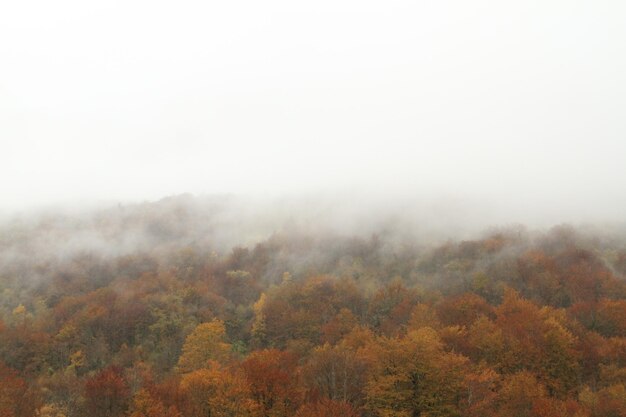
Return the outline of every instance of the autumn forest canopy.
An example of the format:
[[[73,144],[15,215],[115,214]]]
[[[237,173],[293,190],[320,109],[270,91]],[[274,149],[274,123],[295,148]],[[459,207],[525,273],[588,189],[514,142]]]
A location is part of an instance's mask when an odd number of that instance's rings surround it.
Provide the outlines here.
[[[375,211],[360,216],[331,207],[309,208],[304,220],[293,215],[293,206],[249,206],[225,196],[203,199],[181,195],[156,202],[70,212],[46,212],[3,219],[0,225],[0,417],[413,417],[456,416],[479,417],[626,417],[626,234],[623,229],[561,224],[548,227],[509,225],[462,233],[429,227],[431,220],[401,209],[404,219]]]

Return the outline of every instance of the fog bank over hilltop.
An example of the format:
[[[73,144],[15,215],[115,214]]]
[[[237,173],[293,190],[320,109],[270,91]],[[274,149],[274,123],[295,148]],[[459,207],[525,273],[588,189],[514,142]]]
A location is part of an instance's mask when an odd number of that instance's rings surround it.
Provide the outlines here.
[[[274,236],[315,240],[318,245],[338,239],[369,239],[375,235],[392,245],[413,245],[431,247],[449,240],[475,239],[500,231],[544,232],[566,219],[559,211],[550,216],[511,207],[488,205],[474,199],[444,198],[439,199],[384,197],[351,191],[340,195],[320,194],[274,197],[224,195],[198,196],[187,194],[168,197],[153,202],[106,204],[99,206],[84,206],[60,207],[28,211],[5,217],[0,226],[0,243],[5,261],[16,255],[42,259],[49,255],[62,258],[84,253],[92,253],[104,256],[119,256],[140,251],[170,251],[192,246],[210,252],[227,253],[235,246],[251,247]],[[626,228],[624,222],[579,222],[569,219],[578,230],[605,237],[625,235]]]

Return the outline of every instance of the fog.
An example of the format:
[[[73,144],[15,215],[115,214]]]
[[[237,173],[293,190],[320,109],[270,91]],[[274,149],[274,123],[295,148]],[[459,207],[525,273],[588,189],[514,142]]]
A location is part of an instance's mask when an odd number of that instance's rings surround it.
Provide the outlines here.
[[[97,2],[27,0],[0,4],[0,213],[10,217],[62,207],[66,210],[107,210],[185,193],[201,196],[237,195],[248,212],[231,224],[251,224],[255,215],[267,225],[248,234],[269,233],[290,222],[323,223],[342,230],[370,230],[374,225],[400,218],[423,231],[460,235],[487,227],[520,223],[542,228],[561,223],[621,223],[626,209],[626,53],[626,3],[618,1],[533,1],[517,2],[473,1],[319,1],[308,4],[287,1],[171,2],[138,0]]]

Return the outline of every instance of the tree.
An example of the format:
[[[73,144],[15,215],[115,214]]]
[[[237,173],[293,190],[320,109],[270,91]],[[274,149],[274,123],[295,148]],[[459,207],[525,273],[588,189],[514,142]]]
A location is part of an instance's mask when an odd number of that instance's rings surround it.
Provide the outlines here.
[[[459,325],[468,327],[477,319],[481,316],[494,318],[493,308],[481,297],[472,293],[466,293],[460,296],[444,298],[437,306],[437,315],[444,325]]]
[[[322,399],[312,403],[308,403],[302,406],[295,415],[295,417],[360,417],[360,414],[349,403],[327,399]]]
[[[594,392],[587,387],[580,392],[580,402],[588,408],[592,417],[622,417],[626,416],[626,385],[622,384],[616,384]]]
[[[531,302],[522,298],[515,291],[507,291],[501,305],[496,309],[498,317],[496,323],[502,331],[506,349],[498,366],[502,372],[509,373],[524,370],[531,371],[542,377],[551,394],[564,395],[577,385],[580,368],[577,360],[580,354],[575,350],[576,340],[574,336],[567,328],[567,320],[563,311],[555,310],[549,307],[540,308]]]
[[[182,349],[182,354],[178,362],[178,370],[184,373],[206,367],[208,360],[221,361],[227,358],[230,352],[230,345],[225,342],[225,328],[222,321],[215,319],[210,322],[199,324],[187,337]]]
[[[463,415],[469,417],[482,417],[492,415],[494,412],[497,395],[496,388],[499,382],[500,377],[496,372],[489,368],[485,368],[466,373],[465,378],[466,392],[464,398],[463,411]]]
[[[616,300],[602,299],[598,304],[595,328],[602,334],[608,336],[613,336],[626,337],[626,300]]]
[[[140,389],[135,395],[133,399],[133,404],[131,408],[131,412],[130,417],[181,417],[181,415],[175,407],[165,407],[161,401],[153,396],[147,389]]]
[[[44,404],[37,412],[36,417],[66,417],[68,413],[66,409],[56,404]]]
[[[261,293],[259,299],[253,304],[254,320],[252,325],[251,334],[252,332],[253,345],[257,346],[261,346],[265,345],[266,341],[266,327],[265,316],[263,310],[265,307],[267,296],[265,293]]]
[[[366,387],[367,402],[366,407],[377,415],[383,417],[413,417],[424,415],[441,417],[459,415],[459,402],[463,389],[463,372],[467,361],[465,357],[445,351],[443,345],[436,332],[432,328],[424,327],[418,330],[409,332],[405,338],[380,338],[372,347],[372,371]]]
[[[130,390],[123,376],[122,369],[118,367],[112,366],[104,369],[94,376],[85,382],[85,398],[88,411],[95,417],[110,417],[121,416],[127,409],[130,396]]]
[[[503,417],[539,417],[535,410],[538,403],[547,397],[547,393],[545,387],[539,383],[534,375],[526,371],[522,371],[506,378],[500,393],[499,401],[498,416]]]
[[[321,327],[321,331],[322,335],[321,339],[322,343],[326,343],[335,344],[344,336],[350,332],[354,327],[358,325],[358,320],[354,314],[348,308],[342,308],[335,317]]]
[[[416,290],[406,288],[400,279],[396,279],[384,287],[378,290],[371,299],[368,308],[367,314],[370,322],[375,328],[379,328],[384,334],[389,336],[398,334],[401,330],[401,326],[407,323],[411,316],[412,308],[415,304],[418,298],[418,294]]]
[[[255,338],[260,340],[261,336],[267,346],[283,349],[292,341],[301,346],[308,344],[313,345],[319,343],[322,332],[322,326],[335,319],[342,308],[348,309],[352,306],[358,307],[362,301],[358,291],[350,281],[338,280],[334,277],[321,275],[323,276],[312,276],[302,281],[289,280],[267,292],[266,297],[262,298],[255,307],[256,320],[255,325]],[[343,320],[347,314],[343,314],[339,319]]]
[[[367,363],[352,350],[343,344],[335,346],[325,345],[314,349],[303,369],[303,377],[309,392],[309,396],[315,398],[320,397],[360,406],[363,401],[363,390],[366,381]]]
[[[296,358],[293,354],[274,349],[253,352],[241,365],[248,383],[252,397],[261,407],[262,415],[266,417],[292,416],[300,404],[301,398],[297,375],[297,363]]]
[[[0,417],[29,417],[33,415],[38,404],[38,399],[30,389],[26,381],[19,377],[16,371],[7,367],[0,361]]]
[[[236,373],[232,373],[221,367],[216,361],[209,361],[206,368],[196,370],[183,375],[180,384],[183,401],[181,405],[181,410],[184,416],[205,417],[259,417],[260,407],[252,398],[248,385],[243,375]]]

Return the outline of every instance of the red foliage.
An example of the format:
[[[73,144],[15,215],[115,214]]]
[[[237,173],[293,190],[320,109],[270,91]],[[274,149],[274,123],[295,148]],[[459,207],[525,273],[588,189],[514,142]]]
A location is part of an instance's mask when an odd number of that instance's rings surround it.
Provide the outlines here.
[[[113,417],[122,415],[128,407],[130,396],[130,390],[124,378],[121,367],[111,366],[104,369],[94,376],[88,379],[85,383],[85,398],[87,407],[94,417]]]
[[[297,362],[296,358],[292,353],[284,352],[274,349],[252,352],[242,365],[253,398],[261,405],[264,415],[273,415],[277,413],[281,415],[291,415],[299,404],[301,397],[296,368]]]
[[[23,379],[19,377],[17,371],[8,368],[0,361],[0,417],[31,417],[34,413],[38,403],[36,396],[30,391],[27,383]]]

